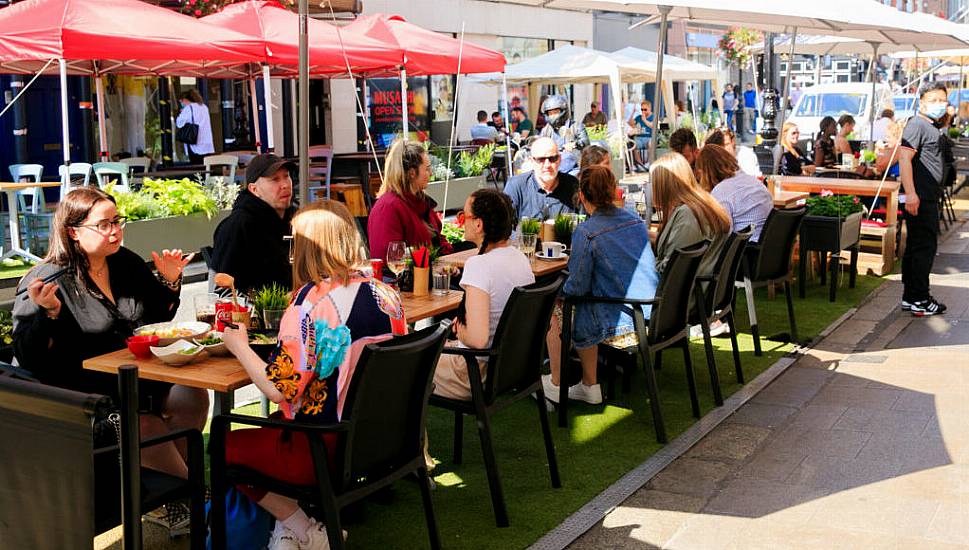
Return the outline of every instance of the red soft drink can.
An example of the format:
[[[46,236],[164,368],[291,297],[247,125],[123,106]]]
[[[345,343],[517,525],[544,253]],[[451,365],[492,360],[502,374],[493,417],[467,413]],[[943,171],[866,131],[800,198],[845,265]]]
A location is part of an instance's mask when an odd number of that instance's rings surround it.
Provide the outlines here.
[[[373,277],[378,280],[382,280],[383,266],[383,260],[379,258],[371,258],[370,261],[371,264]]]
[[[226,325],[232,323],[232,317],[233,305],[230,299],[219,299],[215,305],[215,330],[220,332],[224,330]]]

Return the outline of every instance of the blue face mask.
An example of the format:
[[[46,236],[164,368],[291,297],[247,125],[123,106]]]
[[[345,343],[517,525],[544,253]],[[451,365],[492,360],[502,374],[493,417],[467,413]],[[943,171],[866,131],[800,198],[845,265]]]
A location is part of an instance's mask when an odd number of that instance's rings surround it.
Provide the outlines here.
[[[925,104],[925,109],[922,113],[936,121],[946,114],[947,104],[945,103],[936,103],[934,104]]]

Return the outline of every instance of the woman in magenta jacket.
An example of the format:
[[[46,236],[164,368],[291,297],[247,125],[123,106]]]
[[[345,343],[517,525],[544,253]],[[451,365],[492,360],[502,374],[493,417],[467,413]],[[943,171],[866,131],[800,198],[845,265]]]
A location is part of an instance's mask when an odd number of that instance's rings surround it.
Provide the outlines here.
[[[405,241],[408,246],[429,245],[440,248],[440,255],[451,253],[451,247],[447,240],[441,236],[442,224],[435,209],[437,203],[424,193],[430,178],[430,162],[428,154],[420,143],[398,140],[392,144],[385,161],[384,181],[379,191],[379,196],[370,213],[368,221],[368,232],[371,258],[385,259],[388,244],[393,241]]]

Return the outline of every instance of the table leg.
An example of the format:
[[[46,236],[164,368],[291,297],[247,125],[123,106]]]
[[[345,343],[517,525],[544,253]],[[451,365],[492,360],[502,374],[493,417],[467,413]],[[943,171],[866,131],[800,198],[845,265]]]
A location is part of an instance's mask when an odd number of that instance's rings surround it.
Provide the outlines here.
[[[218,415],[231,413],[234,405],[234,394],[233,390],[228,392],[215,392],[215,398],[213,406],[213,417]]]
[[[21,257],[36,262],[43,261],[40,257],[30,253],[21,248],[22,244],[20,240],[19,213],[17,204],[16,190],[7,190],[6,192],[10,214],[9,219],[9,228],[11,235],[11,248],[2,255],[1,259],[5,259],[15,257]]]

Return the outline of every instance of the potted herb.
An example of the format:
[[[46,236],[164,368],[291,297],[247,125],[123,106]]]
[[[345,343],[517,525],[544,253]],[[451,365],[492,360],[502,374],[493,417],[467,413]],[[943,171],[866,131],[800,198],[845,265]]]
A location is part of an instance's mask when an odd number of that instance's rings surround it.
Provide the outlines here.
[[[565,244],[567,247],[571,245],[572,236],[576,223],[576,219],[573,215],[567,214],[560,214],[555,218],[554,225],[554,233],[556,241]]]
[[[262,287],[254,292],[251,301],[255,310],[254,312],[261,321],[264,329],[274,331],[279,331],[279,324],[283,314],[289,303],[290,297],[289,291],[285,288],[275,283],[271,285]]]
[[[458,154],[451,153],[449,163],[449,153],[447,148],[429,146],[428,152],[431,163],[431,182],[425,192],[429,196],[434,199],[443,210],[454,210],[462,208],[469,196],[476,190],[486,186],[486,178],[485,173],[491,165],[495,151],[495,145],[491,144],[478,148],[475,152],[463,151]],[[447,184],[447,202],[445,205],[445,180]]]
[[[540,231],[541,227],[541,223],[539,220],[530,218],[529,217],[525,217],[521,220],[519,228],[522,235],[538,235]]]
[[[111,186],[107,191],[115,198],[119,214],[130,220],[125,230],[124,245],[146,260],[150,259],[152,250],[179,248],[185,251],[197,251],[212,244],[212,238],[215,228],[228,214],[238,192],[238,185],[221,182],[209,187],[188,178],[176,179],[159,179],[145,178],[140,190],[128,192],[115,191]]]

